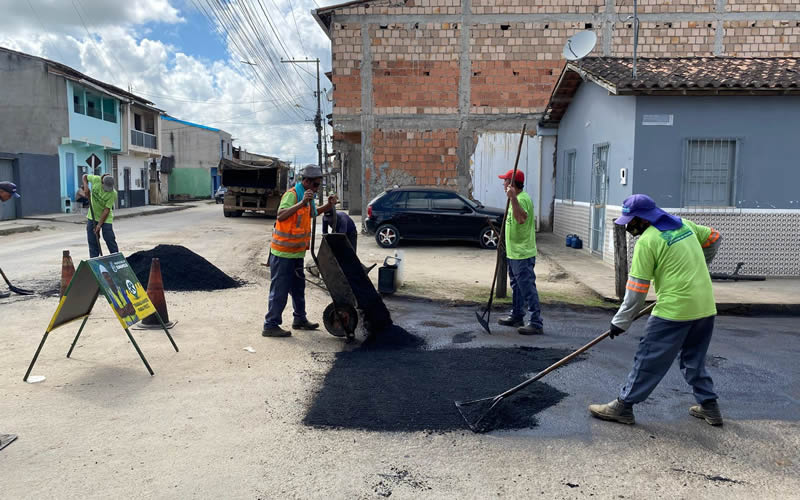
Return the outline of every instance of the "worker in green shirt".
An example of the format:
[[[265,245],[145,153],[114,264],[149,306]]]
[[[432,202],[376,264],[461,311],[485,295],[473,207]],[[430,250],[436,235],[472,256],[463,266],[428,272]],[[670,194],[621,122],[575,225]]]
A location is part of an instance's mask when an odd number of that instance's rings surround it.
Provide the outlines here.
[[[589,410],[593,417],[628,424],[634,424],[633,404],[645,401],[667,372],[676,357],[680,355],[680,366],[687,383],[692,386],[697,405],[690,407],[689,412],[692,416],[703,419],[711,425],[722,425],[723,422],[712,380],[704,365],[713,330],[716,310],[710,275],[708,269],[720,243],[720,234],[715,230],[672,215],[657,207],[653,199],[644,194],[634,194],[623,201],[623,215],[614,222],[625,226],[628,233],[640,237],[636,243],[624,301],[610,324],[611,338],[623,333],[629,328],[634,318],[643,307],[652,281],[657,295],[657,303],[648,321],[645,334],[640,341],[627,382],[616,399],[607,404],[590,405]]]
[[[83,175],[82,179],[83,185],[83,191],[90,197],[90,209],[87,215],[87,236],[89,248],[90,258],[98,257],[101,252],[99,237],[101,233],[107,245],[110,254],[117,253],[118,249],[112,224],[114,216],[113,209],[117,199],[117,192],[114,188],[114,179],[109,173],[102,176],[92,175]]]
[[[524,173],[517,169],[515,177],[513,169],[498,177],[504,180],[504,188],[510,201],[506,216],[505,239],[505,248],[508,265],[509,280],[512,290],[512,310],[509,316],[502,318],[498,321],[499,325],[518,327],[518,333],[522,335],[537,335],[543,333],[543,324],[540,311],[540,304],[535,282],[536,277],[534,270],[537,252],[535,237],[535,220],[533,203],[529,195],[524,191]],[[529,318],[525,321],[526,305]]]

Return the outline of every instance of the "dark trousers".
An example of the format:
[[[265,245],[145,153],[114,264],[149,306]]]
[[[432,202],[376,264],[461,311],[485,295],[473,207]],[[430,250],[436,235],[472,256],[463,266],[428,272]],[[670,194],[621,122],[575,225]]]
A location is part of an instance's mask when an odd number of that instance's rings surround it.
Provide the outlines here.
[[[304,258],[288,258],[280,257],[270,254],[269,258],[270,272],[270,287],[268,307],[268,311],[265,317],[264,328],[266,329],[278,327],[282,322],[282,314],[289,296],[291,294],[294,312],[294,322],[302,322],[306,319],[305,298],[304,293],[305,289]]]
[[[535,264],[535,257],[527,259],[508,259],[508,271],[510,283],[512,290],[512,306],[511,317],[524,320],[526,311],[526,304],[529,315],[528,323],[535,327],[542,328],[543,324],[540,312],[540,306],[538,294],[535,283],[536,278],[534,270]]]
[[[90,219],[87,219],[87,237],[88,241],[90,258],[94,258],[100,255],[101,248],[97,237],[95,236],[94,229],[95,222]],[[116,253],[119,251],[112,225],[109,223],[104,223],[101,228],[102,238],[105,241],[108,248],[109,254]]]
[[[351,233],[347,233],[346,235],[354,251],[357,251],[357,235],[356,231]]]
[[[619,399],[626,403],[634,404],[646,400],[669,369],[676,357],[680,355],[680,368],[687,383],[692,386],[696,402],[701,403],[717,399],[712,380],[705,366],[705,359],[712,335],[715,316],[689,321],[672,321],[652,316],[648,320],[645,334],[640,341],[634,360],[634,365],[628,377],[628,381],[621,391]]]

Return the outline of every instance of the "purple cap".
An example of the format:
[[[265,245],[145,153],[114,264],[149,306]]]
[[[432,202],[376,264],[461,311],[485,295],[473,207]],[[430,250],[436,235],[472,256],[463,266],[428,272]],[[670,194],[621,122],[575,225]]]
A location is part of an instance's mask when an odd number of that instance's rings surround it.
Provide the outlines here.
[[[18,193],[17,192],[17,187],[14,183],[10,182],[0,182],[0,190],[3,190],[11,194],[16,198],[20,198],[20,194]]]
[[[648,221],[660,231],[674,230],[680,228],[683,224],[681,218],[670,214],[657,207],[653,199],[646,195],[642,194],[634,194],[624,200],[622,210],[623,215],[616,219],[615,223],[619,225],[627,225],[635,216]]]

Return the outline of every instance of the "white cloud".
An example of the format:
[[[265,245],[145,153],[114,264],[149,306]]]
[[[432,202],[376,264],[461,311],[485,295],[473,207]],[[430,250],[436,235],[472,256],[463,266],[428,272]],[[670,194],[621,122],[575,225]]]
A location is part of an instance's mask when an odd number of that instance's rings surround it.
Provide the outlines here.
[[[113,2],[105,0],[29,0],[0,0],[0,12],[9,13],[0,29],[0,45],[61,62],[100,80],[125,88],[129,87],[175,117],[223,129],[231,133],[240,145],[251,151],[269,154],[300,163],[316,163],[316,133],[312,123],[303,120],[313,118],[317,103],[310,90],[316,88],[315,78],[302,71],[292,71],[288,66],[279,68],[289,87],[282,95],[289,95],[303,118],[292,113],[285,103],[274,102],[273,92],[254,79],[254,70],[265,74],[273,69],[243,65],[235,51],[228,50],[231,56],[226,61],[188,55],[180,40],[175,40],[174,45],[153,39],[153,33],[142,24],[156,22],[161,26],[185,22],[194,7],[191,0],[148,0]],[[330,69],[329,40],[309,13],[315,6],[314,0],[261,0],[272,8],[269,13],[286,49],[281,55],[295,58],[320,57],[323,71]],[[208,37],[218,37],[205,23],[195,29],[208,30]],[[330,113],[330,104],[323,97],[323,114]],[[322,88],[330,88],[330,82],[322,75]],[[80,21],[75,9],[80,11],[87,28]],[[314,65],[305,65],[307,70],[313,73]],[[321,6],[337,2],[322,0]]]

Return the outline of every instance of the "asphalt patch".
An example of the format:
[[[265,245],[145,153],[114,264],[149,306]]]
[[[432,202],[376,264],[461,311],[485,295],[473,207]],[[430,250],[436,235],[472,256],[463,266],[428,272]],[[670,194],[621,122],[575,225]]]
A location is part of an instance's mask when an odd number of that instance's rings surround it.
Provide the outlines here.
[[[152,258],[159,258],[162,275],[164,290],[173,291],[208,291],[235,288],[241,286],[241,282],[229,276],[204,258],[185,247],[177,245],[160,245],[150,250],[137,252],[127,257],[127,261],[134,271],[142,285],[147,289]]]
[[[463,401],[494,396],[520,383],[528,377],[564,357],[570,351],[555,349],[525,348],[457,348],[436,350],[402,349],[380,349],[374,345],[336,354],[331,368],[307,411],[304,425],[323,428],[343,428],[387,432],[468,430],[468,426],[454,404],[456,400]],[[559,402],[566,394],[538,381],[500,403],[491,414],[486,423],[493,430],[527,429],[536,425],[535,414]]]

